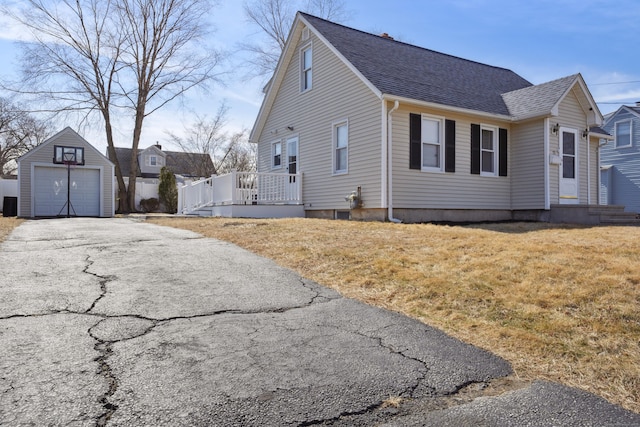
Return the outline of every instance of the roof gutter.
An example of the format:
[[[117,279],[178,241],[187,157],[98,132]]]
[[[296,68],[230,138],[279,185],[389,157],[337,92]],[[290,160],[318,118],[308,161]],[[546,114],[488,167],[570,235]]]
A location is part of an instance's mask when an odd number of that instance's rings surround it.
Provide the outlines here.
[[[387,181],[388,185],[388,190],[387,194],[388,202],[388,221],[395,223],[401,223],[402,221],[393,217],[393,179],[392,181],[393,163],[392,148],[393,144],[392,119],[392,115],[399,107],[399,100],[395,99],[393,108],[387,113],[387,123],[388,121],[387,130],[387,173],[388,177]]]

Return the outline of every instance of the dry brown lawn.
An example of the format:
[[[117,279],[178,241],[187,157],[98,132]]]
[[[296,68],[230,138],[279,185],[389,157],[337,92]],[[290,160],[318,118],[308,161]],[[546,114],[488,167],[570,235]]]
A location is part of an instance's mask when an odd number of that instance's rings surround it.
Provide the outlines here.
[[[468,226],[420,225],[299,219],[270,220],[155,218],[154,223],[193,230],[204,235],[232,242],[298,272],[303,276],[335,289],[344,295],[384,308],[401,312],[437,327],[464,341],[489,350],[510,361],[518,377],[524,380],[540,378],[556,381],[592,392],[635,412],[640,411],[640,227],[564,227],[545,224],[517,223]]]
[[[0,217],[0,242],[2,242],[11,231],[20,224],[24,220],[14,217]]]

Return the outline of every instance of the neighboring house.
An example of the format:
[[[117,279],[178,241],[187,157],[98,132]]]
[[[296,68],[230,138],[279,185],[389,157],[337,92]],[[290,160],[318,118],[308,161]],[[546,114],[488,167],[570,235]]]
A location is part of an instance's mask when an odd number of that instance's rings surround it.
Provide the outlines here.
[[[186,178],[193,178],[208,177],[215,174],[215,169],[210,155],[201,153],[191,153],[168,151],[163,151],[161,146],[156,144],[144,149],[138,150],[136,176],[143,178],[158,178],[162,167],[166,166],[176,175]],[[128,177],[130,173],[132,149],[116,147],[115,150],[123,176]]]
[[[633,106],[622,106],[616,111],[606,116],[603,127],[614,139],[603,145],[600,152],[601,172],[601,203],[611,205],[625,205],[625,211],[630,212],[640,213],[640,102]]]
[[[113,187],[114,165],[88,142],[68,126],[18,159],[18,201],[17,214],[21,217],[49,217],[66,216],[68,211],[71,216],[112,217],[114,213],[114,194]]]
[[[216,172],[210,155],[201,153],[191,153],[168,151],[163,151],[161,145],[156,144],[138,151],[136,166],[136,205],[143,209],[140,205],[142,199],[159,198],[158,190],[160,171],[165,166],[175,174],[177,184],[182,184],[205,177],[210,177]],[[131,161],[132,149],[116,147],[115,150],[125,183],[127,186],[131,167]]]
[[[307,217],[421,221],[467,221],[520,219],[549,220],[551,211],[563,204],[589,205],[598,203],[598,147],[602,117],[580,73],[535,86],[510,70],[474,62],[393,40],[386,33],[379,37],[302,13],[298,13],[276,70],[266,90],[266,94],[250,138],[258,144],[258,172],[303,173],[302,197]]]

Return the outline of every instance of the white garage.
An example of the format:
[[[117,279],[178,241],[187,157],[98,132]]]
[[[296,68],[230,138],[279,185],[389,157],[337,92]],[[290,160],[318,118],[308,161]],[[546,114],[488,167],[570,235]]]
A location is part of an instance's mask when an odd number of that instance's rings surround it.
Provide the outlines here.
[[[18,159],[18,217],[63,217],[70,216],[93,217],[109,217],[114,215],[113,176],[113,164],[85,140],[68,127]]]

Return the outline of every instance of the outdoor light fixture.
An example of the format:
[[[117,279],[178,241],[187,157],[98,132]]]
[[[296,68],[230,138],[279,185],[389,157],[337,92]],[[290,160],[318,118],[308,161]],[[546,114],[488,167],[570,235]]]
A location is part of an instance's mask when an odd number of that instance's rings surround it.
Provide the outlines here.
[[[293,131],[294,129],[294,127],[290,125],[291,126],[287,126],[287,128],[289,131]]]
[[[552,126],[551,130],[553,134],[557,134],[559,130],[559,123],[556,123],[556,124]]]
[[[585,139],[587,138],[589,132],[588,128],[585,128],[583,132],[582,133],[582,138]]]

